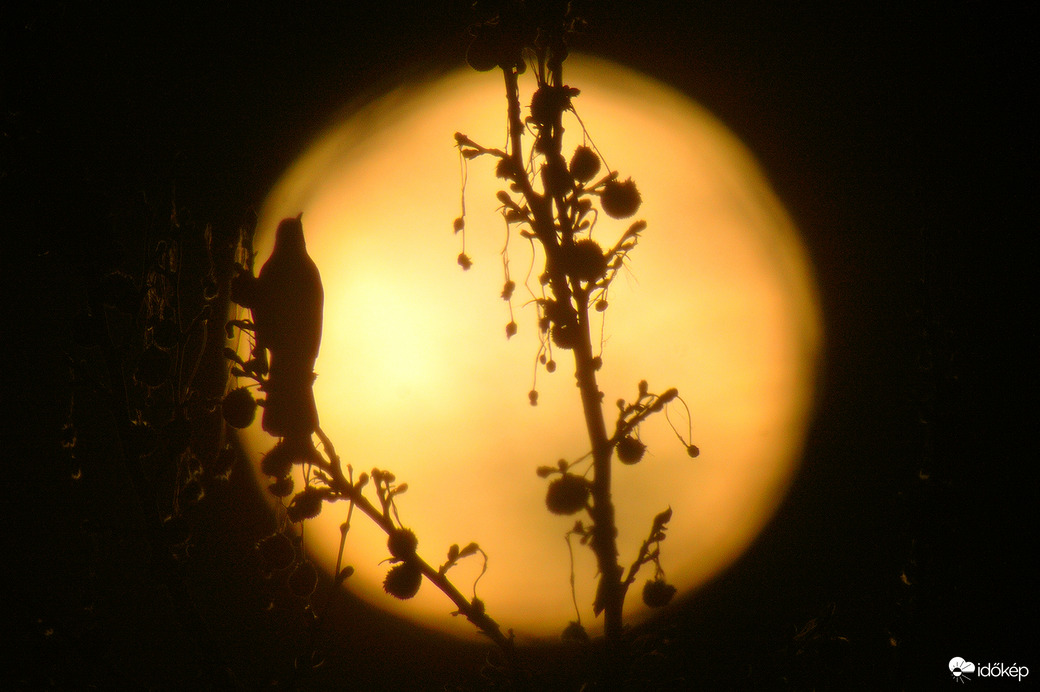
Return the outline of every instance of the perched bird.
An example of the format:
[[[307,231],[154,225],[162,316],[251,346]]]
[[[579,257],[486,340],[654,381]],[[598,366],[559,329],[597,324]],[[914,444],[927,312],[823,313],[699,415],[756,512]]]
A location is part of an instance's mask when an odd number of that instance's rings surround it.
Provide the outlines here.
[[[277,437],[308,437],[318,428],[318,416],[312,386],[315,377],[313,369],[319,351],[322,329],[323,289],[318,269],[306,251],[301,216],[283,219],[278,226],[272,254],[262,267],[256,279],[241,287],[239,303],[251,309],[254,324],[257,355],[262,355],[265,349],[269,354],[269,375],[262,388],[267,394],[262,421],[263,430]]]

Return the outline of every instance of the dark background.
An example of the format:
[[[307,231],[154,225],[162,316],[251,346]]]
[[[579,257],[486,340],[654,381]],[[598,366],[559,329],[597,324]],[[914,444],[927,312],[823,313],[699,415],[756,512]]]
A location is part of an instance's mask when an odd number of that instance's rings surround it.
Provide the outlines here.
[[[827,340],[817,411],[802,470],[778,516],[739,562],[648,630],[660,653],[639,686],[777,689],[935,689],[949,683],[949,658],[1037,667],[1035,568],[1028,565],[1033,522],[1037,372],[1036,309],[1027,242],[1037,223],[1024,213],[1036,196],[1034,115],[1024,107],[1036,70],[1026,16],[973,3],[785,7],[751,1],[711,5],[603,2],[582,8],[590,28],[573,47],[620,60],[680,89],[715,112],[754,151],[805,237],[821,288]],[[266,609],[272,587],[261,576],[252,545],[274,528],[242,466],[192,514],[191,549],[173,566],[157,557],[144,503],[116,446],[85,465],[78,481],[61,437],[75,389],[72,363],[101,359],[81,338],[98,278],[113,269],[140,270],[144,249],[162,234],[174,203],[184,227],[211,226],[225,240],[253,217],[270,185],[322,126],[348,106],[398,83],[462,64],[467,44],[468,3],[421,5],[388,2],[318,9],[271,3],[253,7],[114,11],[61,3],[4,11],[0,39],[0,178],[5,346],[3,459],[9,545],[3,562],[13,653],[1,676],[26,689],[191,689],[282,686],[359,688],[479,686],[485,648],[458,645],[383,619],[356,603],[343,603],[321,641],[329,662],[310,677],[293,672],[293,658],[312,645],[299,602]],[[532,653],[540,688],[577,688],[582,673],[572,651]],[[79,440],[119,438],[112,420],[78,405]]]

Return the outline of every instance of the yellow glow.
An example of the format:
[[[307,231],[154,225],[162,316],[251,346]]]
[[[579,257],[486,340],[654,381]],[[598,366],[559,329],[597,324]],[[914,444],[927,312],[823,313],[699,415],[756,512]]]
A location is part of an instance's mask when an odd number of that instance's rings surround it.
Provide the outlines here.
[[[477,541],[491,559],[477,590],[491,615],[520,638],[555,637],[575,615],[568,584],[568,552],[562,536],[577,518],[553,516],[544,508],[545,481],[536,476],[535,467],[581,456],[589,449],[569,352],[557,352],[558,371],[538,374],[539,406],[528,405],[537,346],[536,314],[522,285],[531,258],[528,244],[514,234],[509,248],[519,334],[507,342],[508,307],[500,298],[504,228],[494,195],[500,187],[489,160],[469,162],[466,250],[476,264],[466,273],[454,262],[461,247],[450,226],[460,210],[460,166],[452,135],[457,130],[488,146],[505,146],[505,103],[501,75],[461,70],[433,83],[397,90],[327,132],[305,153],[271,193],[259,220],[260,260],[266,257],[278,219],[302,212],[309,251],[321,271],[326,292],[324,333],[315,391],[322,426],[355,472],[389,468],[410,488],[398,501],[402,520],[420,536],[420,552],[432,565],[441,563],[450,544]],[[691,461],[661,415],[641,426],[648,455],[638,466],[616,466],[615,491],[622,565],[630,564],[656,513],[671,505],[674,512],[661,563],[681,592],[702,583],[739,556],[773,513],[796,465],[810,408],[814,370],[821,339],[817,302],[803,249],[788,217],[743,145],[700,107],[663,85],[613,64],[573,55],[567,63],[567,81],[583,90],[574,105],[609,165],[637,182],[645,201],[639,213],[649,224],[624,273],[611,286],[600,383],[610,426],[616,398],[633,399],[640,378],[658,392],[675,385],[690,406],[700,458]],[[413,601],[400,602],[382,593],[386,537],[363,517],[355,514],[344,560],[358,571],[346,584],[378,607],[463,636],[474,636],[472,625],[448,615],[453,605],[427,582]],[[346,507],[328,504],[320,517],[306,523],[307,544],[317,560],[331,568]],[[600,623],[591,614],[596,569],[591,552],[575,544],[577,597],[585,626],[595,633]],[[606,247],[629,225],[601,216],[593,235]],[[450,573],[465,594],[479,571],[479,560],[470,558]],[[244,438],[255,461],[274,443],[255,425]],[[641,578],[626,601],[627,617],[642,618]],[[581,128],[571,116],[565,155],[581,142]],[[680,407],[669,408],[683,432],[688,424]]]

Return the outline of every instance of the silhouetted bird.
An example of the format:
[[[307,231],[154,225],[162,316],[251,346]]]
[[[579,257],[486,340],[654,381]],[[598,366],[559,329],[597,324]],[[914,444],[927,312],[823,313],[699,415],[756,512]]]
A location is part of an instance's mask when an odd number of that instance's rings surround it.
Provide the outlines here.
[[[269,376],[263,388],[267,394],[262,421],[263,429],[276,437],[293,437],[308,436],[318,428],[318,416],[312,390],[314,378],[313,367],[319,351],[322,328],[323,288],[317,267],[306,252],[301,216],[282,220],[277,229],[273,252],[238,303],[251,309],[255,326],[256,346],[261,355],[264,348],[270,353]]]

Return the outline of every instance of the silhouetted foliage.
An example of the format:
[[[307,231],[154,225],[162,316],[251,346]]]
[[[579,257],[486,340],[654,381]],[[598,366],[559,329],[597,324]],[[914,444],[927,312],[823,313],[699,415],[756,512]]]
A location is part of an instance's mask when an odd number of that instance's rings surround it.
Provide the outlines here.
[[[0,160],[4,196],[6,345],[16,352],[5,377],[5,485],[14,628],[3,680],[10,689],[928,689],[943,656],[971,654],[946,645],[958,640],[998,655],[1020,650],[1030,593],[1027,553],[1019,546],[1026,484],[1018,483],[1014,388],[1031,369],[1005,356],[1030,331],[1024,281],[985,271],[987,250],[1009,270],[1007,243],[982,242],[1013,218],[1026,150],[1015,107],[992,108],[994,94],[1014,94],[1030,24],[983,12],[981,3],[947,11],[922,37],[918,11],[893,4],[876,12],[834,7],[812,22],[795,12],[759,12],[759,6],[643,7],[587,3],[608,53],[706,98],[742,138],[765,155],[813,250],[827,315],[830,355],[806,461],[776,519],[737,567],[718,577],[689,608],[662,610],[649,626],[623,629],[625,670],[606,673],[592,626],[573,621],[557,646],[524,650],[533,673],[518,675],[495,648],[443,679],[407,676],[462,644],[411,657],[380,648],[409,629],[381,619],[374,627],[356,608],[333,633],[329,603],[362,606],[332,588],[351,578],[353,567],[341,564],[311,589],[304,580],[313,559],[287,515],[297,493],[328,491],[324,513],[424,536],[396,480],[379,480],[344,463],[335,476],[332,451],[314,442],[316,457],[275,454],[255,473],[230,441],[277,387],[260,388],[271,376],[270,353],[220,351],[254,316],[225,323],[228,298],[251,301],[248,279],[233,264],[237,221],[311,125],[298,118],[322,118],[339,88],[353,92],[399,67],[417,35],[407,32],[433,16],[443,27],[452,13],[347,3],[328,30],[315,31],[313,8],[273,14],[110,16],[97,4],[26,5],[4,21],[5,105]],[[621,170],[611,179],[611,151],[601,151],[577,121],[585,96],[563,78],[568,36],[557,29],[580,30],[562,2],[483,0],[464,55],[488,80],[532,80],[508,95],[512,133],[527,141],[460,143],[464,162],[491,162],[513,238],[531,242],[539,253],[546,201],[554,233],[562,204],[571,216],[561,228],[553,267],[536,267],[530,282],[536,302],[501,322],[516,348],[537,349],[537,375],[569,378],[572,357],[585,374],[612,355],[593,339],[590,360],[574,294],[585,290],[591,320],[615,305],[610,282],[656,228],[637,220],[657,194],[640,176]],[[603,435],[609,450],[593,448],[587,457],[535,460],[546,495],[565,474],[596,485],[593,457],[635,461],[637,474],[660,454],[643,424],[650,422],[657,382],[621,400],[610,391]],[[622,588],[668,594],[668,579],[655,573],[668,522],[651,518],[639,556],[619,555]],[[437,557],[421,582],[487,556],[464,536],[439,547],[425,537],[415,553]],[[601,520],[582,509],[559,519],[569,547],[600,549]],[[671,417],[690,459],[701,451],[690,437],[678,397],[658,411]],[[490,295],[513,307],[526,300],[524,280],[515,273]],[[573,230],[572,245],[593,241],[607,265],[564,250],[564,228]],[[465,249],[429,259],[463,266],[497,260]],[[253,495],[254,472],[283,509],[271,514]],[[549,394],[524,383],[511,394],[544,406]],[[475,593],[467,611],[452,598],[456,615],[486,620]],[[481,225],[462,215],[451,226],[461,237]],[[290,377],[302,399],[307,377]],[[338,75],[330,56],[349,56]]]
[[[495,160],[495,174],[509,186],[497,194],[508,230],[541,247],[545,263],[533,292],[540,340],[536,360],[550,374],[558,369],[553,349],[572,352],[591,450],[579,460],[537,469],[549,481],[545,500],[548,511],[562,515],[587,514],[566,536],[575,535],[596,554],[599,573],[593,612],[605,617],[608,677],[625,667],[622,607],[627,590],[642,566],[653,563],[656,572],[643,589],[643,601],[656,608],[669,602],[676,589],[665,581],[659,554],[671,510],[660,513],[627,575],[619,564],[610,476],[611,460],[634,465],[647,451],[637,432],[640,424],[679,397],[675,388],[654,395],[642,381],[635,402],[618,401],[619,415],[613,436],[607,432],[596,375],[602,364],[602,344],[594,350],[591,316],[607,311],[609,289],[647,225],[636,220],[611,243],[603,243],[597,206],[608,219],[627,219],[638,213],[643,197],[632,179],[604,169],[603,159],[575,112],[580,91],[562,81],[568,34],[580,23],[559,3],[506,3],[479,6],[468,60],[477,70],[501,69],[505,77],[508,115],[507,149],[486,148],[459,132],[454,136],[463,163],[485,156]],[[278,498],[289,498],[284,517],[295,525],[319,515],[325,502],[347,501],[347,520],[341,527],[340,562],[355,507],[387,531],[391,565],[383,584],[385,592],[401,600],[415,596],[425,575],[455,603],[457,610],[499,645],[514,673],[518,664],[512,641],[487,614],[476,592],[467,600],[447,579],[447,571],[463,557],[482,552],[476,545],[449,548],[447,561],[436,572],[417,554],[418,538],[401,520],[396,499],[408,489],[387,469],[375,469],[354,479],[352,467],[342,468],[331,442],[320,427],[311,389],[321,333],[322,288],[316,267],[307,254],[301,216],[280,222],[272,254],[254,279],[251,235],[241,235],[238,268],[230,289],[231,300],[250,310],[252,319],[229,320],[228,334],[238,330],[252,338],[248,360],[231,348],[226,353],[236,379],[248,378],[265,394],[263,428],[280,440],[261,460],[261,470],[275,480],[267,489]],[[250,424],[256,405],[249,388],[237,385],[224,397],[224,419],[234,428]],[[503,253],[505,278],[500,297],[509,304],[506,338],[519,333],[511,305],[517,284],[510,276],[508,253]],[[563,151],[564,117],[576,119],[584,141],[566,158]],[[524,118],[518,77],[530,67],[536,83]],[[464,245],[456,260],[464,271],[474,262],[465,251],[465,213],[452,224]],[[562,635],[570,642],[590,642],[579,617]],[[300,562],[290,580],[297,595],[310,595],[295,575],[311,563]],[[285,563],[284,544],[272,536],[265,553],[281,546],[277,564]],[[291,471],[299,465],[305,486],[295,489]],[[538,405],[539,393],[533,388],[527,395],[532,406]],[[336,583],[349,574],[336,565]],[[313,432],[321,441],[321,452],[309,439]],[[676,431],[686,448],[696,449]],[[526,134],[534,139],[525,149]]]
[[[567,536],[575,535],[596,554],[599,575],[593,611],[604,616],[608,669],[617,672],[625,659],[622,608],[627,590],[641,566],[653,562],[657,571],[642,593],[648,606],[663,606],[670,600],[676,589],[665,582],[658,551],[671,510],[659,514],[649,537],[626,575],[618,562],[617,531],[611,488],[611,461],[615,456],[622,464],[636,464],[647,450],[637,433],[644,420],[679,398],[676,388],[655,395],[640,381],[638,398],[630,404],[621,399],[615,433],[607,434],[596,373],[602,367],[602,343],[595,345],[591,315],[607,311],[610,286],[647,227],[645,221],[635,221],[611,243],[604,243],[597,205],[607,219],[627,219],[638,213],[643,197],[634,181],[604,167],[603,158],[576,112],[581,90],[567,84],[563,77],[569,35],[582,24],[560,3],[516,3],[482,5],[483,17],[474,30],[468,58],[475,70],[500,69],[505,77],[508,118],[506,149],[485,147],[460,132],[454,135],[463,165],[482,156],[495,160],[495,174],[509,187],[496,193],[507,228],[541,250],[544,266],[536,270],[538,285],[526,287],[535,297],[539,335],[538,362],[550,374],[557,370],[553,349],[572,352],[591,450],[578,461],[537,469],[541,477],[555,476],[547,487],[546,504],[548,511],[566,516],[586,511],[588,523],[579,521]],[[530,69],[535,85],[524,117],[519,77]],[[582,143],[566,156],[563,133],[572,126],[581,131]],[[509,256],[502,252],[506,283],[501,296],[510,301],[516,284],[509,278]],[[579,641],[580,616],[563,634],[567,640]],[[454,221],[454,231],[465,241],[465,213]],[[699,452],[692,441],[675,431],[692,458]],[[531,405],[538,405],[539,392],[534,388],[528,395]],[[507,337],[517,333],[516,321],[509,319]],[[570,471],[580,464],[589,464],[579,476]]]
[[[449,560],[436,571],[417,554],[418,537],[402,524],[396,500],[409,489],[391,471],[375,468],[356,477],[350,465],[344,470],[331,441],[321,429],[311,388],[315,377],[313,368],[320,344],[322,289],[317,270],[306,252],[301,217],[282,220],[276,235],[275,249],[257,277],[252,276],[252,234],[240,234],[239,260],[230,292],[233,301],[250,310],[253,320],[232,319],[225,325],[230,338],[238,331],[251,338],[249,360],[244,360],[235,349],[226,348],[224,355],[232,363],[231,376],[250,379],[265,394],[263,430],[280,438],[261,460],[261,471],[275,480],[267,488],[276,498],[290,498],[283,513],[287,523],[299,525],[321,514],[325,502],[347,501],[347,519],[341,526],[341,542],[334,578],[336,587],[353,574],[354,568],[341,565],[353,511],[356,507],[387,533],[391,566],[383,582],[385,592],[404,601],[415,596],[425,576],[450,598],[458,609],[453,614],[463,615],[501,647],[510,671],[518,668],[512,637],[503,635],[497,623],[485,613],[483,603],[475,594],[468,599],[447,579],[446,572],[460,559],[478,553],[486,557],[476,544],[448,549]],[[316,585],[313,565],[297,551],[290,557],[284,534],[276,533],[258,543],[266,568],[275,571],[293,566],[287,581],[291,592],[298,598],[312,600]],[[224,419],[233,427],[244,427],[257,406],[248,387],[233,387],[223,401]],[[301,467],[305,485],[297,491],[292,473],[294,467]],[[289,526],[283,528],[298,542],[300,535]],[[321,451],[312,443],[312,433],[320,439]],[[366,489],[375,496],[376,505],[365,496]]]

